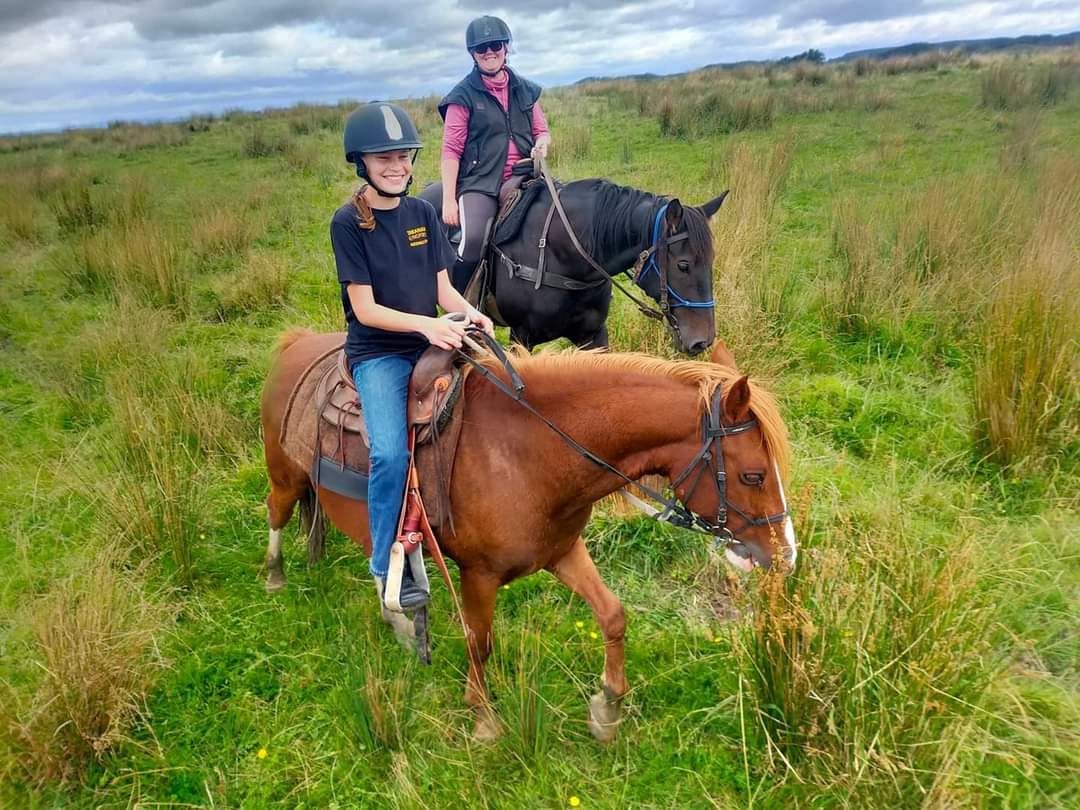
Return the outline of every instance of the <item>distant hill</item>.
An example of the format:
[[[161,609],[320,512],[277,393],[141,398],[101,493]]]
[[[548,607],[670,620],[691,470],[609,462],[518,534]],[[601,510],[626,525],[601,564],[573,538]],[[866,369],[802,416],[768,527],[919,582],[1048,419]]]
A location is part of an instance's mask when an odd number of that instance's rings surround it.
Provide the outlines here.
[[[1080,45],[1080,31],[1057,35],[1046,34],[936,42],[921,42],[889,47],[853,51],[828,60],[830,64],[866,58],[873,59],[885,59],[893,57],[910,56],[925,52],[938,50],[983,53],[1019,48],[1038,48]],[[728,70],[754,66],[765,66],[790,61],[792,56],[785,59],[755,60],[708,64],[690,71],[662,75],[651,73],[606,77],[593,76],[578,80],[575,85],[617,79],[649,81],[676,77],[707,70]]]
[[[925,42],[908,44],[900,46],[853,51],[828,61],[841,62],[863,58],[880,59],[902,56],[910,56],[931,50],[959,50],[972,53],[1005,50],[1013,48],[1050,47],[1064,46],[1080,44],[1080,30],[1069,33],[1057,35],[1033,35],[970,40],[959,40],[931,43]]]

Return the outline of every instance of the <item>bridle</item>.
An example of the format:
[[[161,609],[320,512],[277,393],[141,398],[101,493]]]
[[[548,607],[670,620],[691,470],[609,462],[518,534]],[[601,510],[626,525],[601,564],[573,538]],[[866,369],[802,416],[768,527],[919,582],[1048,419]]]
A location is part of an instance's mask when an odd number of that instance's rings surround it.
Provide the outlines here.
[[[678,308],[715,308],[715,299],[704,301],[691,301],[680,296],[670,285],[667,257],[670,245],[689,239],[689,234],[685,231],[673,235],[661,234],[664,217],[671,202],[664,202],[655,214],[649,247],[638,255],[636,262],[628,271],[637,287],[643,291],[642,282],[654,269],[659,274],[659,310],[630,290],[613,275],[595,260],[582,245],[562,205],[558,188],[549,174],[544,159],[537,158],[538,174],[543,178],[552,201],[552,206],[546,218],[539,243],[540,253],[539,266],[541,270],[536,277],[537,288],[542,284],[544,257],[548,234],[553,214],[558,215],[573,246],[588,265],[635,303],[640,312],[649,318],[664,321],[675,335],[681,332],[673,311]]]
[[[677,498],[669,497],[633,479],[588,449],[552,422],[523,397],[525,384],[498,342],[484,332],[470,330],[470,335],[480,337],[485,345],[481,348],[472,338],[466,338],[470,348],[490,351],[501,364],[510,379],[509,385],[497,376],[484,364],[465,351],[458,349],[459,355],[500,391],[535,416],[581,456],[624,481],[626,486],[635,488],[663,507],[658,508],[630,495],[652,518],[675,526],[711,536],[716,546],[746,552],[739,556],[750,556],[745,543],[728,525],[730,511],[743,520],[742,529],[782,523],[788,516],[788,511],[756,517],[749,515],[729,500],[722,442],[724,438],[748,432],[759,425],[756,416],[730,426],[722,423],[722,390],[718,385],[712,396],[709,409],[702,419],[703,444],[680,473],[672,478],[672,491],[694,476],[682,501],[688,501],[708,471],[718,496],[718,507],[715,519],[709,519],[692,511]]]
[[[678,307],[708,309],[715,308],[715,298],[704,301],[694,301],[683,298],[670,284],[667,258],[671,244],[689,239],[689,234],[685,231],[672,235],[667,235],[661,241],[661,231],[666,213],[670,204],[666,201],[658,210],[654,218],[650,247],[641,253],[632,271],[635,284],[644,291],[643,282],[654,270],[659,275],[659,301],[662,314],[676,332],[678,327],[671,312]],[[657,261],[661,253],[664,260]]]
[[[741,542],[728,525],[729,511],[734,513],[744,521],[741,528],[767,526],[783,522],[789,516],[786,508],[779,513],[757,517],[750,516],[727,498],[727,476],[722,449],[723,438],[745,433],[759,426],[757,418],[753,417],[733,425],[725,425],[721,422],[722,402],[722,391],[719,384],[713,394],[709,410],[703,417],[703,445],[680,474],[672,479],[672,486],[675,490],[693,474],[694,478],[686,492],[684,500],[689,501],[707,470],[711,470],[711,476],[718,495],[718,507],[715,522],[690,512],[699,526],[708,533],[736,542]]]

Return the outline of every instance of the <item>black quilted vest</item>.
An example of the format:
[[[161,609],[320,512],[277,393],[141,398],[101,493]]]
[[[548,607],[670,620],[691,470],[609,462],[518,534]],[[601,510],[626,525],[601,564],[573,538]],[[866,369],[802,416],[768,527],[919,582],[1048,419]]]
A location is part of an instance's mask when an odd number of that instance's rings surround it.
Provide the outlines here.
[[[508,67],[504,68],[509,75],[508,98],[509,110],[504,111],[498,100],[484,86],[478,68],[473,70],[440,101],[438,108],[441,117],[445,120],[447,106],[458,103],[469,111],[468,133],[461,158],[457,182],[457,195],[472,191],[496,195],[502,183],[502,171],[506,161],[509,139],[513,138],[522,157],[528,157],[534,144],[532,129],[532,109],[541,94],[541,88],[536,84],[518,76]]]

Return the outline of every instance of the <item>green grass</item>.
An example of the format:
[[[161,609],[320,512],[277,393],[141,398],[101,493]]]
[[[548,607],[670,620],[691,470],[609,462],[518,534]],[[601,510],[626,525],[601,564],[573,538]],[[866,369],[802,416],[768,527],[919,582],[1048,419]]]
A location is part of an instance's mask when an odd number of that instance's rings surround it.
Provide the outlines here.
[[[614,745],[599,747],[586,730],[586,700],[597,688],[604,653],[589,609],[546,573],[500,590],[490,680],[505,736],[493,745],[474,745],[463,693],[466,650],[443,587],[435,588],[433,667],[418,667],[381,623],[361,552],[332,532],[325,561],[310,567],[294,526],[285,547],[289,588],[272,598],[262,591],[266,482],[258,433],[258,396],[276,336],[289,325],[340,329],[341,313],[326,224],[355,181],[338,154],[343,105],[193,119],[185,123],[0,140],[0,177],[13,194],[0,209],[0,592],[0,805],[88,807],[162,803],[204,806],[566,807],[572,795],[585,807],[1075,807],[1079,768],[1080,439],[1076,424],[1078,216],[1073,178],[1080,146],[1080,94],[1074,91],[1076,56],[1055,54],[989,64],[939,57],[802,74],[790,71],[709,72],[659,83],[615,82],[545,93],[561,179],[599,176],[698,203],[733,188],[716,218],[718,329],[746,370],[767,379],[780,398],[794,442],[793,500],[800,538],[800,569],[785,581],[734,577],[697,537],[601,509],[585,533],[601,572],[628,609],[626,720]],[[83,660],[57,608],[100,605],[109,593],[114,608],[95,615],[97,672],[130,672],[116,692],[49,655]],[[671,353],[665,334],[618,299],[609,325],[615,347]],[[433,98],[409,101],[427,144],[416,171],[419,185],[436,178],[439,136]],[[58,714],[34,714],[67,680],[77,680]],[[989,101],[1003,80],[1026,94],[1022,105]],[[62,724],[63,711],[92,722],[80,736]]]

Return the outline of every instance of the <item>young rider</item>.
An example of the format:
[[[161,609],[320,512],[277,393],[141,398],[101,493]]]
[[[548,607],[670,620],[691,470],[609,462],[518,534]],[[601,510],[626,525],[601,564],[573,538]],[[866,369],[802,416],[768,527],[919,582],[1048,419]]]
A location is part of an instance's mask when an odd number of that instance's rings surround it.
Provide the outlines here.
[[[500,17],[484,16],[470,22],[466,32],[466,46],[473,60],[473,69],[440,103],[438,109],[444,121],[444,132],[441,171],[443,186],[442,216],[445,223],[463,229],[458,258],[451,275],[454,287],[463,292],[481,258],[491,224],[497,211],[497,196],[503,181],[510,176],[514,163],[525,157],[546,156],[551,139],[547,123],[538,100],[542,90],[539,86],[519,76],[505,64],[512,36],[509,27]]]
[[[429,344],[448,349],[461,347],[466,324],[437,316],[436,304],[449,313],[464,313],[468,322],[491,332],[492,322],[468,304],[450,284],[447,268],[454,258],[432,205],[407,195],[412,179],[414,156],[422,146],[415,126],[403,109],[390,103],[371,103],[350,114],[344,133],[344,156],[366,183],[333,216],[330,230],[347,329],[346,353],[364,413],[370,441],[371,467],[368,488],[368,510],[372,549],[370,568],[385,604],[385,581],[404,494],[408,464],[406,410],[408,381],[418,357]],[[426,601],[426,594],[410,580],[402,583],[401,607],[413,608]]]

